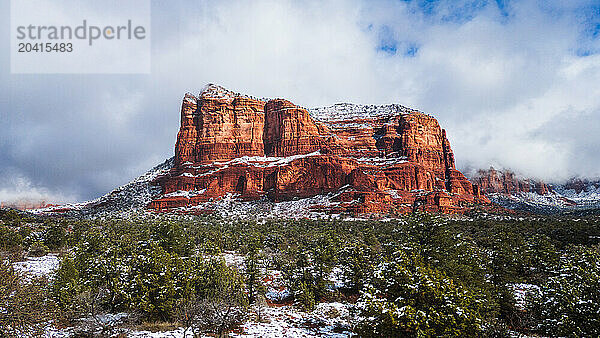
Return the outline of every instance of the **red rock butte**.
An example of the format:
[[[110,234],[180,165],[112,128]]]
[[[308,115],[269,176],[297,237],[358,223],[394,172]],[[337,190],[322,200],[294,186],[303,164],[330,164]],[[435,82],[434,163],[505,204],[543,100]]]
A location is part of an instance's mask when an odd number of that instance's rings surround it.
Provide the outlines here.
[[[513,195],[522,192],[529,192],[536,193],[540,195],[544,195],[552,192],[552,188],[544,182],[540,180],[531,179],[522,177],[509,170],[500,171],[491,167],[487,170],[478,170],[476,174],[471,178],[480,188],[481,192],[486,194],[499,193],[510,195]]]
[[[382,106],[343,104],[308,110],[283,99],[259,99],[229,91],[217,85],[208,85],[198,97],[186,93],[181,110],[181,123],[176,143],[174,167],[166,174],[155,179],[153,184],[162,186],[162,193],[147,206],[157,211],[184,210],[227,196],[245,201],[267,198],[275,202],[327,194],[331,203],[311,207],[330,213],[375,213],[424,211],[448,213],[464,212],[475,204],[486,204],[490,201],[455,168],[455,160],[446,133],[432,116],[395,104]]]

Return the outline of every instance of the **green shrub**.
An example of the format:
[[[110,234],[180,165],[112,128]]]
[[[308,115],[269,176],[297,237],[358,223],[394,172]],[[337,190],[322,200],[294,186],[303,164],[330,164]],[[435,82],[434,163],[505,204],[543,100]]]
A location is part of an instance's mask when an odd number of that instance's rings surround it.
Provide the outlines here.
[[[295,297],[300,307],[304,311],[311,311],[315,309],[316,304],[314,292],[314,287],[312,287],[302,280],[298,285],[295,293]]]
[[[344,247],[340,252],[339,262],[341,266],[343,274],[345,287],[355,293],[362,289],[371,277],[375,266],[379,260],[372,248],[364,244],[358,243],[359,244]]]
[[[181,256],[189,256],[192,252],[192,242],[181,224],[170,221],[168,222],[160,222],[152,227],[151,239],[159,244],[166,252],[175,253]]]
[[[328,288],[332,283],[329,279],[329,275],[337,261],[337,248],[339,244],[337,243],[334,235],[328,231],[311,234],[302,237],[295,248],[291,248],[287,253],[287,263],[282,267],[287,286],[288,286],[305,310],[312,310],[315,304],[323,300],[327,294]],[[312,300],[307,299],[312,296]]]
[[[66,243],[67,238],[66,233],[64,227],[58,224],[53,224],[47,228],[44,232],[43,236],[42,236],[44,244],[51,250],[54,251],[61,249]]]
[[[17,211],[13,209],[0,209],[0,219],[6,223],[7,224],[14,226],[20,226],[22,221],[22,218],[18,211]]]
[[[43,242],[37,241],[39,242],[34,242],[30,247],[28,251],[28,256],[36,257],[40,257],[45,255],[48,253],[49,249]]]
[[[69,257],[67,256],[62,259],[51,284],[50,292],[59,309],[69,316],[77,310],[73,303],[80,289],[79,273],[75,266],[75,262]]]
[[[244,262],[245,267],[244,274],[246,286],[248,293],[248,303],[251,304],[255,303],[256,298],[265,293],[263,285],[261,282],[262,272],[261,272],[264,265],[264,261],[262,256],[259,251],[260,249],[260,245],[258,240],[250,240],[247,246],[247,253]]]
[[[0,250],[5,251],[3,250],[14,251],[21,250],[23,243],[23,238],[20,232],[7,226],[0,226]]]

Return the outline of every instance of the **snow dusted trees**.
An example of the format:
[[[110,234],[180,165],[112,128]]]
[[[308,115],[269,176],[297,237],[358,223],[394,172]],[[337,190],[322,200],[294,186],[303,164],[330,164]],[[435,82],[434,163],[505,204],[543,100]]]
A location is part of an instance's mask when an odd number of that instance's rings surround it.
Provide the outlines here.
[[[103,225],[102,231],[94,227],[81,232],[81,237],[73,250],[74,258],[64,257],[52,285],[53,297],[67,316],[73,318],[93,316],[101,312],[129,311],[141,314],[145,321],[165,321],[180,320],[199,330],[220,334],[238,323],[245,314],[246,299],[243,280],[236,270],[228,267],[220,257],[205,257],[197,255],[181,256],[190,253],[189,241],[177,223],[144,225],[134,228],[117,222]],[[90,304],[86,299],[92,299],[94,307],[92,312]]]
[[[355,245],[350,245],[346,246],[340,250],[339,257],[340,264],[342,271],[344,280],[343,281],[344,288],[348,289],[351,292],[358,293],[368,282],[373,273],[376,264],[379,260],[375,251],[372,247],[363,243],[358,243]]]
[[[371,284],[365,287],[357,305],[360,314],[357,330],[361,336],[378,337],[396,337],[400,336],[413,337],[441,336],[469,337],[481,335],[482,331],[481,313],[483,300],[475,294],[449,278],[445,274],[426,264],[419,254],[409,251],[397,251],[389,262],[383,262],[377,266]]]
[[[284,275],[288,285],[293,292],[302,309],[308,311],[313,310],[316,304],[326,296],[327,290],[331,283],[329,280],[329,274],[337,260],[337,254],[338,240],[330,231],[325,231],[321,233],[311,234],[306,234],[299,239],[295,246],[288,250],[286,259],[289,263],[284,267]]]
[[[546,334],[558,336],[600,337],[600,246],[596,245],[591,247],[577,246],[571,247],[561,259],[559,268],[555,275],[550,277],[542,287],[539,294],[533,294],[529,310],[533,312],[537,328]]]
[[[200,269],[191,270],[194,276],[189,280],[188,285],[191,289],[179,300],[174,318],[185,325],[186,329],[190,329],[194,332],[209,332],[221,336],[226,332],[242,322],[246,315],[247,298],[243,291],[243,278],[237,271],[226,266],[221,259],[211,259],[202,262],[196,261],[196,267]]]
[[[261,279],[262,275],[262,271],[264,264],[263,258],[260,251],[262,246],[259,239],[255,237],[249,239],[246,248],[247,252],[244,261],[245,268],[244,271],[244,275],[248,296],[248,304],[254,304],[257,299],[265,292]]]
[[[268,295],[284,295],[269,300],[309,312],[320,307],[319,302],[336,301],[356,310],[357,323],[347,321],[343,329],[365,336],[501,336],[509,333],[556,336],[599,336],[600,302],[600,217],[499,219],[491,217],[448,219],[419,214],[386,221],[290,220],[243,221],[210,217],[185,217],[161,216],[128,220],[69,221],[61,226],[69,230],[60,266],[50,285],[51,298],[47,299],[43,287],[26,299],[6,297],[27,293],[16,284],[9,269],[0,269],[0,322],[8,320],[6,310],[21,300],[18,316],[30,313],[37,303],[52,306],[52,299],[67,319],[91,318],[100,314],[128,312],[128,324],[161,321],[186,327],[196,333],[225,334],[252,314],[247,311],[249,304],[260,299],[262,285],[270,287]],[[0,225],[0,247],[9,258],[14,238],[19,246],[30,250],[34,243],[49,243],[46,238],[57,238],[55,248],[62,246],[63,232],[46,219],[40,224],[18,228],[11,225]],[[221,254],[221,249],[227,251],[228,267]],[[47,321],[47,312],[41,311],[42,319]],[[535,297],[523,290],[537,291]],[[524,306],[527,299],[534,299],[532,304]],[[274,277],[263,282],[263,276]]]

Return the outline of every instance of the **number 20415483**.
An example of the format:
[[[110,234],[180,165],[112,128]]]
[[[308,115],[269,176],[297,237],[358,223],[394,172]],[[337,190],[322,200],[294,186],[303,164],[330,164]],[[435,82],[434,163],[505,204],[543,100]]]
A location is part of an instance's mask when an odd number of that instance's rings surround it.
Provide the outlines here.
[[[18,53],[26,52],[24,53],[36,52],[40,53],[47,52],[45,53],[58,52],[72,52],[73,48],[72,43],[18,43]]]

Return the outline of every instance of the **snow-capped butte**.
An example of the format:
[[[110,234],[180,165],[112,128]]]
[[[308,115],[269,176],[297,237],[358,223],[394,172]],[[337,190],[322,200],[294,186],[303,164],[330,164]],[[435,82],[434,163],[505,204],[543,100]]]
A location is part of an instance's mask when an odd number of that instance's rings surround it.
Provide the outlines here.
[[[472,205],[489,203],[455,167],[454,157],[448,137],[434,117],[397,104],[383,105],[357,105],[344,103],[308,110],[284,99],[261,100],[211,84],[202,90],[198,97],[185,95],[181,109],[181,123],[175,149],[174,167],[168,173],[157,178],[154,183],[162,188],[162,195],[152,201],[148,208],[158,211],[213,212],[213,208],[206,206],[218,200],[230,198],[246,201],[267,199],[275,203],[321,196],[333,196],[326,205],[314,205],[310,207],[328,213],[380,213],[389,211],[410,212],[417,209],[446,213],[461,213],[470,209]]]

